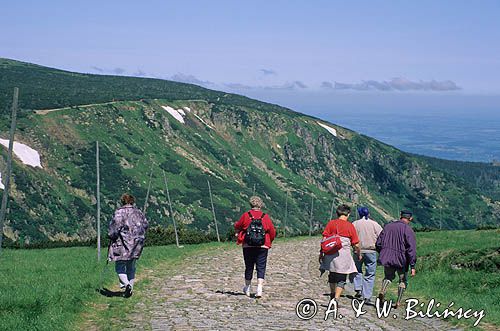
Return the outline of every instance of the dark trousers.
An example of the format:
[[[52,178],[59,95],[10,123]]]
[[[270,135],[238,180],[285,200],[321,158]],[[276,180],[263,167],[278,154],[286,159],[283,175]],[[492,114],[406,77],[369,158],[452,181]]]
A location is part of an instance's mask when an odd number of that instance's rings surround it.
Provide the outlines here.
[[[245,279],[250,281],[253,277],[254,266],[257,271],[257,278],[261,278],[264,279],[265,275],[267,260],[268,253],[268,249],[259,247],[248,247],[243,249],[243,253],[245,265]]]
[[[384,267],[384,279],[386,279],[392,282],[395,278],[397,272],[399,279],[399,283],[404,283],[406,287],[408,284],[408,280],[407,271],[403,269],[391,267]]]
[[[345,288],[345,287],[347,280],[347,274],[342,274],[334,272],[330,272],[329,275],[329,283],[336,283],[336,287]]]

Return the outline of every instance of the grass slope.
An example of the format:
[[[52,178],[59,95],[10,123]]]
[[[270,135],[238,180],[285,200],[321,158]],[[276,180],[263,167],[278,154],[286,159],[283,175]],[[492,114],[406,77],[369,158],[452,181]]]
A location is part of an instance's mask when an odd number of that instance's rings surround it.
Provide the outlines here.
[[[422,298],[436,298],[439,302],[447,304],[455,301],[455,308],[461,307],[477,310],[484,309],[486,315],[480,325],[491,324],[495,325],[496,329],[500,328],[500,262],[500,229],[491,231],[447,231],[417,234],[417,251],[419,256],[417,264],[418,277],[410,280],[410,293],[415,293]]]
[[[34,169],[15,162],[12,195],[6,233],[16,242],[7,244],[23,245],[46,241],[88,240],[95,237],[95,140],[101,143],[101,186],[104,230],[121,193],[128,190],[138,197],[138,205],[143,207],[151,169],[153,170],[152,193],[147,215],[153,225],[164,227],[170,224],[162,171],[168,175],[174,207],[174,214],[180,225],[190,229],[201,229],[213,236],[214,229],[206,180],[211,182],[214,194],[214,203],[222,234],[231,235],[230,223],[239,217],[255,186],[256,194],[262,195],[280,233],[285,229],[284,208],[289,190],[287,229],[289,235],[308,232],[310,203],[314,199],[313,225],[319,228],[329,219],[331,203],[347,202],[353,205],[368,205],[376,219],[382,223],[396,217],[399,209],[404,207],[412,209],[416,216],[416,225],[422,227],[472,228],[479,224],[498,224],[500,220],[500,204],[484,196],[470,185],[416,157],[367,137],[334,125],[339,137],[333,137],[312,118],[283,108],[243,97],[204,89],[193,85],[149,79],[77,74],[10,60],[0,60],[0,91],[6,98],[12,84],[23,84],[25,108],[71,106],[51,112],[37,113],[25,111],[19,120],[16,139],[40,151],[44,170]],[[180,124],[161,107],[167,105],[175,108],[189,107],[193,110],[186,117],[186,124]],[[6,150],[0,147],[0,171],[5,165]],[[111,101],[118,96],[139,101]]]
[[[29,63],[4,58],[0,58],[0,114],[5,114],[12,99],[12,92],[14,87],[20,87],[20,108],[27,109],[48,109],[115,101],[125,101],[160,98],[171,100],[203,100],[211,102],[217,101],[226,105],[245,105],[260,109],[279,112],[290,111],[285,108],[251,99],[243,96],[216,91],[194,85],[159,79],[104,75],[84,74],[55,69]]]
[[[141,298],[140,291],[148,282],[144,269],[153,269],[160,263],[170,269],[185,257],[198,251],[225,247],[227,244],[210,243],[198,245],[188,245],[179,250],[174,246],[159,246],[146,249],[138,264],[138,274],[137,293],[128,300],[118,297],[107,298],[96,293],[105,262],[97,263],[95,249],[78,247],[37,250],[2,250],[0,269],[0,330],[75,330],[76,326],[97,325],[104,331],[113,324],[113,320],[120,320]],[[103,280],[106,287],[117,290],[117,281],[114,271],[114,264],[110,264],[104,274]]]
[[[473,162],[467,162],[447,160],[423,156],[418,156],[437,169],[447,172],[454,175],[486,195],[496,200],[500,200],[500,166],[489,163]]]
[[[0,268],[0,330],[73,330],[77,328],[87,329],[91,326],[97,326],[104,330],[113,330],[122,325],[126,314],[139,302],[147,300],[142,290],[146,287],[152,277],[165,276],[164,271],[173,273],[185,256],[208,250],[216,252],[229,249],[234,243],[188,245],[179,250],[173,246],[147,247],[139,264],[137,290],[135,295],[128,300],[102,297],[95,292],[104,263],[95,263],[95,250],[88,248],[66,248],[42,250],[5,250],[2,254]],[[427,302],[431,297],[445,305],[454,300],[456,307],[471,308],[475,310],[485,309],[486,315],[480,326],[495,325],[491,328],[500,327],[500,304],[498,300],[500,293],[500,265],[498,237],[500,232],[496,230],[484,231],[448,231],[424,233],[417,233],[417,277],[411,278],[406,297],[416,297]],[[109,268],[104,278],[105,286],[115,286],[116,281],[114,271]],[[379,289],[382,271],[379,267],[374,293]],[[395,298],[395,284],[389,297]],[[461,321],[469,327],[471,322]]]

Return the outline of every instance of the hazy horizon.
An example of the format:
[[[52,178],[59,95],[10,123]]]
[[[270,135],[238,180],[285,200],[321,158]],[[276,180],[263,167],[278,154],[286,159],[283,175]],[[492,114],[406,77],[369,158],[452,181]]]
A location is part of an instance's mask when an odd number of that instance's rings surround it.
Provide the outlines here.
[[[126,0],[119,3],[90,0],[82,4],[58,0],[47,2],[20,0],[2,5],[4,15],[0,23],[0,56],[76,72],[158,78],[190,83],[217,90],[236,93],[283,106],[341,124],[348,123],[355,131],[359,120],[367,127],[376,125],[378,115],[395,120],[406,114],[409,127],[419,127],[419,116],[434,116],[435,140],[441,139],[440,125],[450,134],[454,134],[453,122],[458,133],[471,132],[456,144],[463,144],[478,138],[474,133],[481,125],[471,126],[477,118],[491,125],[500,114],[500,1],[487,0],[476,3],[454,0],[407,2],[382,1],[357,3],[320,0],[315,2],[264,1],[236,2],[225,0],[202,2],[187,0],[138,2]],[[406,138],[395,131],[401,141]]]

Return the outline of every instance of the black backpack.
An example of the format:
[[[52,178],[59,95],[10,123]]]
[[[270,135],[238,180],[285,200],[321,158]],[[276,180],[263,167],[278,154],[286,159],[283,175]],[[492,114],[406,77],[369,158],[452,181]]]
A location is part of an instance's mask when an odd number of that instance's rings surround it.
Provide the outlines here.
[[[246,231],[245,242],[250,246],[260,246],[264,245],[265,241],[265,231],[263,227],[262,220],[266,214],[263,212],[260,218],[255,219],[249,211],[248,213],[249,217],[251,218],[251,222]]]

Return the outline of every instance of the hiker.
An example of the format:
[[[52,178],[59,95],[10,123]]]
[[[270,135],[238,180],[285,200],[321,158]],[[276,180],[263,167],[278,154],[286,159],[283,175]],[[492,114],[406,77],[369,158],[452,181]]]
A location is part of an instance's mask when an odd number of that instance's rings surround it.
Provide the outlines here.
[[[378,297],[383,301],[387,288],[394,279],[397,272],[399,280],[398,297],[395,306],[397,309],[401,302],[403,294],[408,284],[407,279],[409,267],[411,270],[411,277],[415,276],[416,252],[416,239],[413,231],[409,224],[413,219],[412,212],[403,209],[400,214],[400,220],[396,220],[390,223],[386,224],[376,243],[376,249],[379,253],[379,263],[384,266],[384,277],[381,290]]]
[[[123,296],[129,298],[132,294],[134,283],[136,267],[136,261],[140,256],[144,246],[145,238],[145,234],[148,227],[148,222],[142,211],[135,206],[135,198],[131,195],[126,193],[121,196],[121,202],[122,206],[116,210],[112,219],[109,225],[108,235],[111,241],[108,253],[108,261],[115,261],[115,269],[119,279],[121,289],[125,289]]]
[[[375,221],[370,218],[370,213],[368,207],[360,207],[358,210],[359,219],[353,222],[360,241],[360,248],[362,260],[354,258],[358,273],[354,279],[354,288],[356,293],[355,297],[360,298],[369,303],[371,299],[374,285],[377,262],[377,254],[375,244],[383,228]],[[363,277],[362,271],[363,263],[365,266],[365,273]]]
[[[264,204],[261,198],[257,196],[252,196],[249,201],[251,209],[242,215],[239,221],[234,224],[237,240],[237,245],[242,244],[243,250],[243,254],[245,265],[245,285],[243,289],[245,295],[250,296],[254,267],[257,272],[257,288],[255,296],[258,298],[262,297],[263,286],[267,262],[268,252],[275,237],[276,233],[274,226],[269,216],[261,210]]]
[[[341,239],[342,247],[336,252],[330,255],[325,255],[321,250],[319,260],[321,264],[320,271],[329,270],[329,275],[328,280],[330,288],[330,299],[339,299],[347,281],[347,277],[352,282],[357,272],[356,266],[351,251],[351,245],[354,249],[358,260],[361,256],[358,236],[354,226],[348,221],[351,210],[349,206],[343,204],[337,207],[336,212],[338,218],[334,220],[330,220],[323,232],[323,240],[337,234]]]

